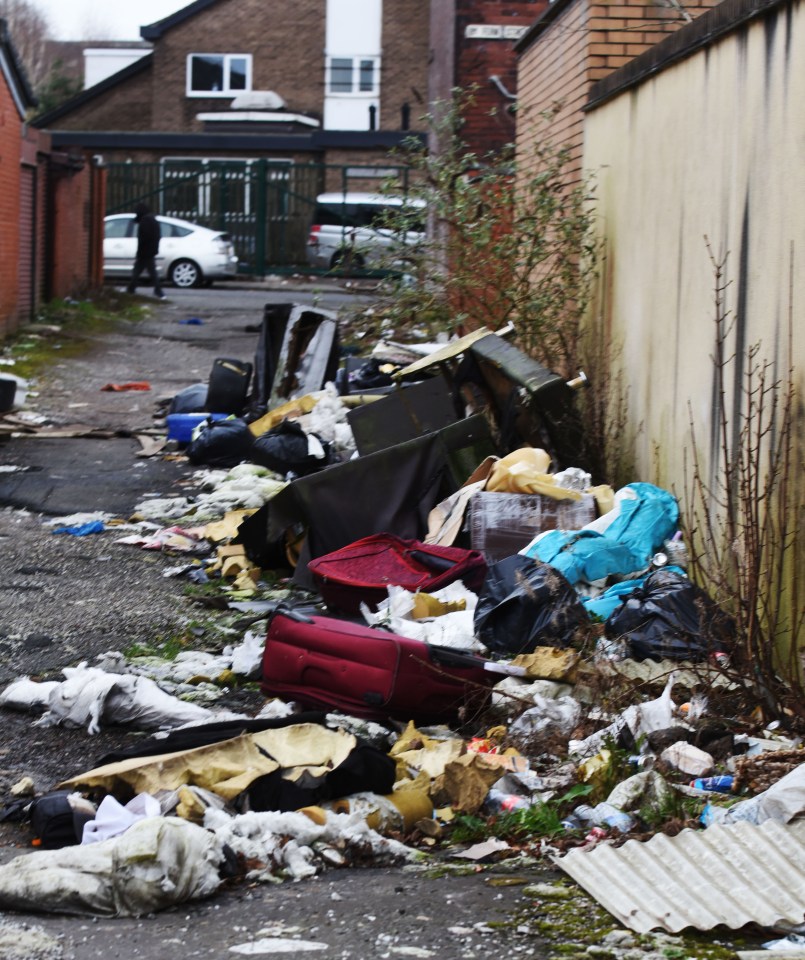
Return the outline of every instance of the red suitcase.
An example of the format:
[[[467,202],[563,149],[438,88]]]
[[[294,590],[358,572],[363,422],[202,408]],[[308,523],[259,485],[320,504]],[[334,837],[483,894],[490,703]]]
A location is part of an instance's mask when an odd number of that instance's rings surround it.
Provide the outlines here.
[[[386,631],[327,617],[305,617],[293,611],[278,609],[270,620],[263,658],[261,690],[266,694],[320,708],[331,708],[360,717],[379,720],[391,718],[419,723],[442,722],[470,715],[485,706],[491,694],[491,686],[501,677],[485,669],[485,659],[409,639]]]
[[[459,579],[471,590],[479,591],[486,577],[486,564],[480,552],[461,548],[431,545],[415,540],[405,540],[387,532],[361,539],[340,549],[310,561],[308,567],[324,600],[330,608],[357,614],[363,601],[373,609],[388,596],[387,587],[391,585],[403,587],[412,592],[437,590]]]

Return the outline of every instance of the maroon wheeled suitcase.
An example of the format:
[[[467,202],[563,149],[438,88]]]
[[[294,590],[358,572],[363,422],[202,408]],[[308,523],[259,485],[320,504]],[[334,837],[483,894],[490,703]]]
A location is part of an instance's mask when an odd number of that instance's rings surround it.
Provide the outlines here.
[[[388,596],[387,586],[400,586],[411,592],[437,590],[457,580],[462,580],[467,588],[476,592],[481,589],[486,575],[486,564],[481,552],[454,547],[433,545],[414,540],[404,540],[388,532],[363,538],[335,551],[310,561],[308,567],[322,596],[329,607],[348,613],[359,613],[361,601],[373,608]]]
[[[486,670],[483,658],[410,639],[382,630],[327,617],[308,617],[278,607],[270,621],[263,658],[261,690],[268,696],[276,696],[311,706],[331,708],[360,717],[381,720],[392,718],[420,723],[441,722],[469,715],[487,705],[492,685],[501,677]]]

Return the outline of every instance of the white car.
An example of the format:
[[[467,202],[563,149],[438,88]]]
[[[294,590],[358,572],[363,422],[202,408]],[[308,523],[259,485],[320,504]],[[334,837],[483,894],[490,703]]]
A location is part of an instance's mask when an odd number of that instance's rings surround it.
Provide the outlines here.
[[[229,234],[176,218],[157,215],[161,233],[157,269],[160,275],[178,287],[189,288],[211,283],[212,280],[236,276],[238,260]],[[134,213],[106,216],[104,223],[104,240],[103,244],[104,274],[109,277],[129,279],[135,260],[137,245],[137,229]],[[141,285],[145,275],[140,276]]]
[[[385,216],[405,208],[420,211],[424,220],[424,200],[354,192],[322,194],[318,196],[307,243],[307,258],[310,266],[324,270],[354,268],[374,268],[388,262],[395,251],[399,252],[400,259],[405,260],[405,247],[417,244],[424,238],[424,224],[414,223],[417,228],[401,235],[383,226]]]

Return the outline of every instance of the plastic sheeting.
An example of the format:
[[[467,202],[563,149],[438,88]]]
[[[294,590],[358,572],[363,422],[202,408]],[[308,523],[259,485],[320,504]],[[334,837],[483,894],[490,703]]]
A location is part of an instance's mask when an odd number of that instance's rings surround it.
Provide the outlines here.
[[[537,536],[521,553],[555,566],[573,585],[582,582],[592,583],[613,575],[627,575],[647,567],[653,554],[676,532],[679,516],[677,500],[669,493],[651,484],[633,483],[617,491],[614,510],[577,531],[554,530]]]

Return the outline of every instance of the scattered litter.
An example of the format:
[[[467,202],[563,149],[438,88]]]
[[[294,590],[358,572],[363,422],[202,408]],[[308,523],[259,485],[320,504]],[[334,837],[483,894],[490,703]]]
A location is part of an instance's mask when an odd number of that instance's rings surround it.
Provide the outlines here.
[[[1,705],[18,709],[33,709],[43,705],[47,711],[35,722],[42,726],[64,725],[75,727],[85,726],[90,734],[98,733],[102,726],[113,724],[131,724],[141,729],[155,729],[211,719],[212,714],[204,708],[183,702],[165,693],[149,678],[114,674],[82,664],[77,667],[64,669],[65,680],[54,684],[49,682],[41,695],[28,680],[17,681],[4,691]],[[25,695],[32,695],[27,705],[23,703]]]
[[[46,933],[42,928],[28,923],[15,923],[4,918],[0,923],[0,958],[11,960],[58,960],[64,956],[64,947],[60,941]]]
[[[798,952],[805,955],[805,936],[796,934],[792,934],[787,937],[766,942],[762,944],[764,950],[780,951],[784,951],[788,953]]]
[[[120,384],[116,383],[109,383],[100,388],[102,392],[147,391],[151,389],[150,383],[143,381],[138,382],[128,382]]]
[[[55,527],[52,532],[54,534],[68,534],[76,536],[84,536],[94,534],[99,534],[105,532],[106,528],[103,522],[98,520],[85,523],[78,526],[63,526]]]
[[[196,317],[191,317],[189,318],[181,319],[177,321],[178,324],[183,325],[189,325],[198,326],[203,325],[204,321],[200,318]]]
[[[0,706],[43,715],[35,723],[85,727],[90,735],[113,723],[155,732],[38,797],[30,777],[10,788],[16,819],[35,809],[65,814],[68,848],[0,866],[0,907],[106,916],[139,916],[214,893],[238,865],[248,883],[307,879],[335,867],[425,859],[399,837],[441,852],[440,868],[469,874],[499,860],[495,885],[522,885],[512,871],[546,853],[630,929],[763,925],[790,931],[805,911],[805,772],[800,739],[787,737],[760,710],[727,722],[716,693],[735,681],[741,658],[732,652],[734,625],[684,571],[689,559],[673,494],[647,483],[592,488],[590,475],[564,454],[576,444],[543,409],[532,384],[545,374],[563,392],[568,385],[486,330],[445,346],[380,342],[371,357],[337,371],[339,325],[336,316],[288,304],[267,309],[254,363],[218,358],[210,379],[175,395],[165,421],[172,451],[187,442],[187,460],[202,466],[178,497],[144,497],[119,542],[185,556],[158,570],[218,587],[192,591],[194,600],[223,612],[221,630],[197,629],[205,650],[184,650],[174,658],[103,653],[94,667],[66,668],[63,682],[17,679],[0,692]],[[302,938],[303,928],[246,930],[229,952],[246,955],[326,951],[332,945]],[[459,385],[467,405],[466,423],[454,422],[454,399],[445,391],[445,424],[408,423],[416,397],[439,398],[439,377]],[[3,416],[2,431],[41,436],[113,436],[82,425],[56,426],[25,412]],[[47,520],[54,532],[82,536],[124,524],[98,513]],[[637,841],[680,810],[680,794],[696,828]],[[384,934],[376,941],[388,955],[431,957],[437,953]],[[246,716],[208,708],[223,696],[247,704],[257,687],[267,699]],[[540,901],[574,896],[564,885],[528,885],[522,893]],[[167,442],[160,427],[139,434],[140,456],[155,456]],[[779,953],[803,948],[802,928],[764,946]],[[362,614],[369,626],[320,615],[322,604]],[[604,950],[636,947],[628,931],[605,936]],[[7,640],[28,650],[55,641],[32,634]],[[496,932],[481,922],[449,931],[460,937]],[[108,383],[103,391],[150,390],[148,382]],[[450,850],[463,837],[486,838],[462,851]],[[467,351],[466,379],[452,377]],[[496,448],[508,430],[514,451]]]
[[[477,862],[483,861],[494,857],[503,852],[507,852],[511,850],[510,845],[506,842],[497,838],[490,838],[489,840],[474,845],[466,850],[453,853],[452,856],[459,859],[465,859]]]
[[[768,820],[774,820],[784,824],[805,814],[805,761],[800,764],[764,791],[753,797],[741,801],[728,808],[721,808],[711,802],[707,806],[702,816],[706,826],[713,823],[732,824],[744,821],[754,824],[761,824]]]
[[[329,949],[329,945],[319,941],[310,941],[298,939],[278,938],[262,938],[258,940],[236,945],[229,948],[230,952],[245,955],[292,954],[307,952],[312,952]]]
[[[79,527],[97,522],[104,524],[108,524],[113,518],[108,514],[100,512],[85,512],[44,520],[43,523],[46,526],[59,527]]]

